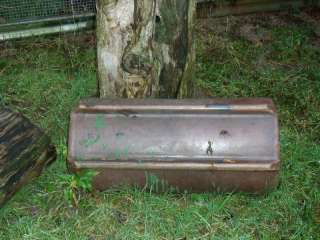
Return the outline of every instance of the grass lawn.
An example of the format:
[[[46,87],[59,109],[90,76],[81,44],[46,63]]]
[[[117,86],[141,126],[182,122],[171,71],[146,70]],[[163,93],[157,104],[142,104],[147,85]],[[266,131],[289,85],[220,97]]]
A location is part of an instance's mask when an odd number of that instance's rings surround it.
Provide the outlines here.
[[[48,132],[57,148],[58,160],[37,179],[22,189],[0,211],[0,239],[91,239],[280,239],[320,239],[320,37],[317,33],[315,27],[305,15],[320,20],[319,13],[306,13],[255,15],[244,17],[231,17],[212,20],[202,20],[197,23],[197,61],[196,80],[206,96],[230,97],[251,96],[272,97],[278,107],[281,127],[281,154],[282,166],[279,186],[274,190],[262,195],[253,195],[242,193],[175,194],[170,192],[161,194],[129,188],[122,188],[101,192],[87,193],[82,191],[78,193],[79,203],[78,207],[73,207],[66,194],[75,180],[67,172],[65,164],[67,149],[66,144],[69,112],[81,97],[96,95],[96,67],[94,38],[93,34],[75,34],[46,38],[37,38],[0,44],[0,102],[22,112]]]

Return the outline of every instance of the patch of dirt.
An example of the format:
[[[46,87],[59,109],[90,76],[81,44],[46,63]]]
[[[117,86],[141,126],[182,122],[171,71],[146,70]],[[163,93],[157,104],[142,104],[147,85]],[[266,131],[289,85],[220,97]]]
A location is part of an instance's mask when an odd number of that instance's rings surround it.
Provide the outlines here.
[[[119,210],[119,209],[114,208],[112,209],[111,209],[113,217],[114,217],[117,222],[117,223],[122,224],[126,222],[128,218],[127,214]]]
[[[314,34],[319,38],[320,38],[320,26],[318,25],[314,27],[313,30]]]
[[[274,14],[249,14],[251,15],[237,16],[231,16],[218,18],[214,18],[202,19],[198,20],[198,25],[197,30],[202,32],[203,34],[207,34],[208,32],[213,33],[220,36],[231,35],[235,35],[238,37],[243,37],[249,41],[255,43],[261,42],[270,41],[272,37],[270,33],[267,28],[270,26],[276,26],[287,25],[278,15]]]
[[[279,14],[269,14],[268,18],[266,20],[268,24],[269,25],[273,27],[282,27],[287,25],[286,21],[285,21],[281,18]]]
[[[13,48],[5,48],[1,49],[0,47],[0,57],[11,57],[16,55],[17,54],[17,50]]]
[[[39,208],[37,206],[33,205],[34,206],[30,206],[29,211],[32,216],[36,216],[39,212]]]
[[[314,7],[314,8],[307,9],[305,12],[315,20],[320,22],[320,8],[318,8]]]
[[[18,51],[14,48],[12,43],[10,42],[0,42],[0,57],[8,57],[15,56],[17,52]]]
[[[311,43],[314,47],[319,48],[320,48],[320,38],[315,38],[311,40]]]
[[[311,27],[314,33],[317,37],[320,37],[320,17],[319,19],[315,18],[306,12],[301,12],[297,17],[306,24]]]
[[[272,36],[271,32],[266,29],[264,29],[257,25],[249,24],[244,24],[239,27],[239,30],[238,35],[243,38],[256,45],[262,45],[263,42],[267,42],[272,40]]]
[[[258,46],[272,41],[271,29],[275,27],[289,27],[295,25],[303,25],[311,29],[314,34],[314,38],[310,39],[311,44],[318,47],[320,43],[320,8],[311,8],[297,13],[287,12],[259,13],[240,16],[231,16],[216,18],[199,19],[196,27],[198,35],[205,43],[208,43],[209,49],[213,49],[212,43],[211,43],[204,39],[210,34],[213,34],[215,38],[220,37],[220,45],[225,40],[227,40],[227,36],[231,37],[242,38]]]

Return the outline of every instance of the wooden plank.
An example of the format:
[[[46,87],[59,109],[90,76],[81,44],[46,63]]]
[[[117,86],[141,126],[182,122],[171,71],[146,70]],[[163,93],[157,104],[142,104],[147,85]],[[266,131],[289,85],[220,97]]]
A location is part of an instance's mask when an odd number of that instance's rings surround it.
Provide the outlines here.
[[[55,148],[51,145],[49,137],[40,129],[34,125],[26,118],[20,114],[13,111],[5,107],[0,107],[0,208],[8,200],[11,198],[16,191],[32,179],[41,174],[43,168],[55,160],[56,156]]]

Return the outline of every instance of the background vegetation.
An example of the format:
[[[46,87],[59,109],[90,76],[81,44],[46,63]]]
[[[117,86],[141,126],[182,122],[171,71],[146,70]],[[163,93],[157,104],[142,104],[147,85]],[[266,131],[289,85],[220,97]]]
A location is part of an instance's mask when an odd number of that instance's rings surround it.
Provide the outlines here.
[[[0,102],[22,112],[47,131],[57,147],[58,159],[43,175],[21,190],[0,212],[0,239],[179,239],[319,239],[320,227],[320,44],[320,37],[315,22],[319,24],[319,12],[312,11],[286,14],[253,15],[245,17],[232,17],[199,21],[197,28],[197,63],[196,82],[203,90],[202,95],[224,97],[257,96],[273,98],[279,110],[281,129],[281,154],[282,166],[280,184],[274,191],[259,196],[242,193],[175,194],[171,193],[159,194],[132,188],[122,188],[99,192],[82,191],[88,187],[67,173],[65,163],[67,148],[66,144],[69,112],[81,97],[96,95],[96,74],[95,41],[93,33],[64,35],[50,38],[39,38],[0,44]],[[77,204],[71,198],[76,196]]]

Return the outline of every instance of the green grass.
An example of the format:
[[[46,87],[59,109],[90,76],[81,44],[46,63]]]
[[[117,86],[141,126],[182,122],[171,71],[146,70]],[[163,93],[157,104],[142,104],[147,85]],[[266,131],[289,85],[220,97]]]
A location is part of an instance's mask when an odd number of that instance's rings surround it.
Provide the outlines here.
[[[281,121],[281,154],[282,166],[279,186],[271,192],[259,196],[242,193],[175,194],[171,193],[158,194],[131,188],[121,188],[103,192],[79,193],[79,206],[75,209],[65,195],[65,190],[71,186],[65,164],[67,148],[66,144],[69,112],[81,97],[96,95],[96,69],[94,44],[88,44],[90,36],[83,39],[60,36],[55,38],[35,39],[5,44],[6,51],[12,52],[11,56],[0,57],[0,101],[23,113],[48,132],[57,148],[58,160],[37,179],[22,189],[0,212],[0,239],[173,239],[319,239],[320,227],[320,126],[320,45],[315,45],[313,31],[304,24],[287,24],[283,26],[271,26],[266,23],[264,27],[272,34],[272,40],[261,45],[253,44],[238,36],[234,31],[219,33],[212,31],[198,33],[197,44],[198,62],[196,79],[207,95],[227,97],[252,96],[273,97],[278,108]]]

